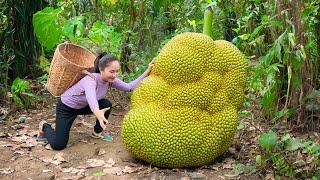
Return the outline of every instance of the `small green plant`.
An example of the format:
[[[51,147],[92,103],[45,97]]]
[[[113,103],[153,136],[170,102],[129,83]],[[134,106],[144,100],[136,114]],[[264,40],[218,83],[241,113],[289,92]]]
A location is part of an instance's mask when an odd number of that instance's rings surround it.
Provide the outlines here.
[[[101,177],[106,175],[108,174],[102,171],[98,171],[92,174],[94,175],[92,176],[97,177]]]
[[[30,86],[29,81],[18,78],[16,78],[13,82],[11,88],[11,92],[13,100],[16,105],[21,108],[24,108],[28,107],[31,103],[32,98],[36,97],[31,93],[30,92]]]
[[[262,149],[261,154],[256,155],[256,167],[259,167],[260,170],[265,170],[268,168],[272,168],[275,176],[284,176],[292,178],[303,178],[320,179],[320,174],[318,168],[320,164],[320,146],[312,141],[308,140],[304,141],[298,138],[294,138],[290,134],[286,134],[280,137],[279,139],[275,131],[269,130],[268,132],[260,135],[259,139],[259,143]]]

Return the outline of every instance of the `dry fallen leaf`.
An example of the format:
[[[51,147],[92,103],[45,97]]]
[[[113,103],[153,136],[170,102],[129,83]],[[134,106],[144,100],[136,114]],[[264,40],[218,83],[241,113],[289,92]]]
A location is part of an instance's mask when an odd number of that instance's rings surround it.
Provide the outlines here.
[[[206,179],[207,178],[205,174],[200,173],[196,172],[192,172],[194,173],[190,173],[191,180],[192,179]]]
[[[0,174],[10,174],[14,172],[14,169],[10,168],[2,168],[4,169],[0,169]]]
[[[56,154],[53,159],[56,160],[61,161],[65,161],[63,157],[62,158],[63,154],[64,153],[60,152]]]
[[[11,138],[12,141],[17,142],[24,142],[31,137],[24,135],[21,136],[16,136]]]
[[[83,165],[79,165],[81,166],[77,166],[77,169],[87,169],[87,166]]]
[[[81,124],[82,124],[87,127],[92,128],[93,126],[94,125],[86,122],[84,121],[86,120],[82,119]]]
[[[20,124],[15,124],[17,125],[10,126],[13,130],[17,130],[22,129],[26,126],[24,126]]]
[[[122,170],[124,173],[128,173],[129,174],[137,171],[138,168],[131,167],[129,166],[124,166],[126,167]]]
[[[106,154],[106,151],[102,149],[99,149],[97,155],[102,156],[100,155]]]
[[[224,174],[225,177],[232,178],[236,178],[238,176],[234,174]]]
[[[63,167],[62,172],[67,173],[76,174],[80,173],[84,173],[86,171],[83,169],[79,169],[71,167],[69,168],[64,168]]]
[[[275,180],[275,179],[272,173],[268,173],[265,178],[267,180]]]
[[[62,164],[60,163],[65,162],[65,160],[62,156],[63,154],[64,153],[60,152],[58,153],[54,156],[53,161],[49,162],[56,165]]]
[[[45,147],[45,149],[49,150],[53,150],[50,144],[47,144]]]
[[[21,147],[26,147],[27,148],[36,146],[38,143],[35,139],[31,138],[30,138],[26,140],[25,143],[22,144]]]
[[[37,135],[38,134],[38,130],[29,130],[27,135],[31,137],[33,137]]]
[[[78,179],[76,180],[80,179],[83,179],[85,176],[85,174],[80,174],[82,173],[78,174],[73,174],[69,176],[65,176],[62,178],[60,179],[65,180],[71,180]]]
[[[234,160],[230,158],[228,158],[224,160],[222,168],[225,169],[233,169],[232,166],[232,165],[234,162]]]
[[[46,163],[50,163],[52,160],[52,158],[44,157],[39,158],[40,160]]]
[[[0,107],[0,120],[1,120],[5,119],[9,112],[8,110],[10,109],[6,108]]]
[[[60,161],[54,160],[49,163],[51,163],[57,166],[63,162]]]
[[[19,157],[17,156],[12,156],[14,157],[10,158],[10,161],[14,161]]]
[[[181,179],[179,180],[190,180],[190,177],[181,177]]]
[[[0,132],[0,138],[5,138],[9,136],[8,133]]]
[[[20,150],[16,151],[14,151],[13,154],[16,155],[20,155],[25,154],[25,152]]]
[[[110,159],[107,161],[107,163],[103,166],[107,168],[110,167],[114,167],[112,166],[116,163],[115,162],[112,158],[108,158]]]
[[[111,174],[118,176],[122,176],[123,174],[124,173],[120,170],[121,171],[117,171]]]
[[[24,127],[24,128],[16,132],[16,135],[20,135],[20,136],[24,135],[28,135],[29,130],[29,126],[27,125],[20,125]]]
[[[103,172],[109,174],[114,174],[120,171],[121,173],[121,169],[118,167],[110,167],[112,168],[107,168],[103,169]]]
[[[62,163],[63,162],[65,162],[65,159],[61,156],[64,154],[60,152],[58,153],[54,156],[54,158],[43,157],[39,159],[42,160],[43,162],[50,163],[56,165],[58,165]]]
[[[11,147],[15,145],[16,144],[6,142],[0,141],[0,147]]]
[[[221,166],[220,162],[219,164],[217,163],[213,165],[212,164],[211,169],[214,170],[218,171]]]
[[[106,164],[104,160],[94,159],[88,159],[87,162],[89,163],[89,167],[97,167],[104,166]]]

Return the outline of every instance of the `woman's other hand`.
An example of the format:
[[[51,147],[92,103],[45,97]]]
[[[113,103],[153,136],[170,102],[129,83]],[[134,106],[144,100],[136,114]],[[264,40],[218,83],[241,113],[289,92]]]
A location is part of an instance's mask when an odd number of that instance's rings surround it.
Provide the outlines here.
[[[106,128],[106,124],[108,124],[109,123],[107,119],[106,119],[104,115],[106,111],[107,111],[111,108],[109,106],[108,108],[100,109],[102,110],[98,109],[96,109],[95,108],[94,113],[98,120],[100,124],[100,125],[104,131]]]
[[[154,58],[149,64],[148,67],[145,72],[147,76],[149,75],[152,69],[156,62]]]

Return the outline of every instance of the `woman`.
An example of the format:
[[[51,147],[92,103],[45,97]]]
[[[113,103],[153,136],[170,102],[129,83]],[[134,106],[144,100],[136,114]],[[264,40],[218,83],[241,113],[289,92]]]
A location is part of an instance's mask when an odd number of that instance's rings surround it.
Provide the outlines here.
[[[93,137],[108,140],[112,140],[112,137],[104,132],[108,123],[108,119],[112,105],[110,101],[105,98],[107,90],[110,86],[123,91],[131,91],[150,73],[154,63],[153,61],[150,63],[146,71],[139,77],[135,80],[129,83],[126,83],[115,77],[120,69],[120,64],[118,60],[115,56],[104,53],[102,53],[95,59],[94,66],[94,73],[88,75],[83,78],[77,83],[64,92],[58,102],[56,108],[56,125],[55,130],[47,123],[44,121],[40,122],[39,129],[38,140],[47,140],[50,145],[51,145],[52,149],[59,150],[66,148],[69,138],[70,129],[77,115],[94,114],[97,119],[92,134]]]

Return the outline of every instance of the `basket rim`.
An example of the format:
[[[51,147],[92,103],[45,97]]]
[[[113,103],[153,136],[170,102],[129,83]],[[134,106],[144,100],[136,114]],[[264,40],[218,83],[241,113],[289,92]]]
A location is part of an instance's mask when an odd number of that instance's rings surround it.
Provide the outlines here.
[[[72,43],[66,42],[59,44],[57,48],[57,50],[62,57],[69,63],[80,68],[87,68],[85,69],[89,68],[93,68],[91,67],[89,67],[81,66],[71,61],[67,58],[61,53],[59,52],[60,46],[65,45],[71,45],[79,47],[83,49],[91,54],[95,57],[96,57],[96,54],[91,51],[83,46]]]

